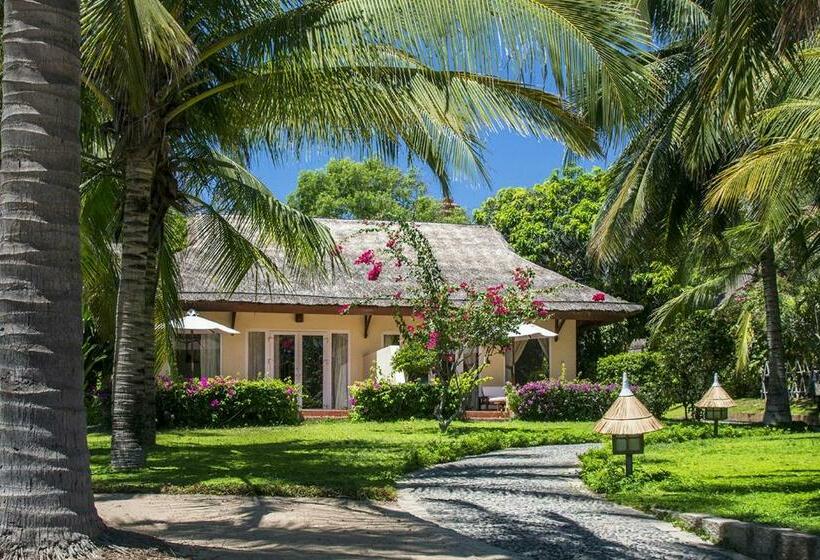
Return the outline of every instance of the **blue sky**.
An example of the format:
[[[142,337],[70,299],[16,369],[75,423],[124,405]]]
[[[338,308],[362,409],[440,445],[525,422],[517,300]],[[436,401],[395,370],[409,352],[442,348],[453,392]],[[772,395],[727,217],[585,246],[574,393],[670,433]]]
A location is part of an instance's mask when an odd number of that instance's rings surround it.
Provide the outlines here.
[[[452,189],[455,201],[470,210],[477,208],[482,201],[500,188],[511,186],[529,186],[542,181],[556,168],[561,167],[564,150],[560,143],[521,137],[512,133],[502,132],[486,138],[486,159],[491,172],[491,184],[489,189],[486,184],[464,181],[454,182]],[[321,168],[333,157],[346,157],[361,159],[354,153],[330,152],[326,150],[317,150],[299,160],[295,158],[274,165],[267,157],[262,155],[253,163],[252,168],[278,198],[282,199],[295,188],[298,175],[301,170]],[[435,179],[426,169],[420,168],[432,194],[440,197],[439,187]],[[578,162],[587,167],[592,166],[591,162]],[[407,167],[401,162],[396,163],[401,167]]]

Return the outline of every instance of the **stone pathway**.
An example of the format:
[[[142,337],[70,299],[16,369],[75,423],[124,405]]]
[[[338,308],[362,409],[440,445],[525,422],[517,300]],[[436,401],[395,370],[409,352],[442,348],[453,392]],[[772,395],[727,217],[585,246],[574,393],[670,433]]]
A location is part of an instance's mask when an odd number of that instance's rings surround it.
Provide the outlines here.
[[[275,560],[361,559],[510,560],[510,554],[481,541],[470,539],[430,522],[424,521],[399,510],[396,505],[348,500],[315,498],[307,499],[259,497],[188,495],[98,495],[95,504],[101,516],[110,527],[159,538],[173,546],[172,557],[181,559],[204,560]]]
[[[593,446],[589,445],[566,445],[506,450],[433,467],[416,473],[399,485],[399,506],[410,513],[460,533],[514,553],[520,558],[543,559],[601,560],[692,559],[714,560],[741,559],[745,557],[718,548],[689,533],[636,510],[614,504],[591,493],[578,478],[578,455]]]

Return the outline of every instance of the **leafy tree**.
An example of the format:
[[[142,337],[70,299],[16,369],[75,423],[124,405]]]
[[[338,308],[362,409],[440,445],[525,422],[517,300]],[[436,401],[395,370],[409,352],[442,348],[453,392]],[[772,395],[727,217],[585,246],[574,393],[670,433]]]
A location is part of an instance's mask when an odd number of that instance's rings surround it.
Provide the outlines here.
[[[3,97],[0,136],[3,151],[0,178],[0,272],[3,295],[0,299],[0,387],[0,549],[4,558],[78,558],[89,553],[102,526],[93,504],[83,401],[80,245],[78,221],[81,149],[80,144],[80,47],[79,3],[73,0],[39,3],[11,0],[4,3],[3,51],[5,62],[2,78]]]
[[[597,278],[586,253],[592,225],[599,211],[608,183],[605,173],[598,167],[588,173],[576,165],[553,172],[547,180],[530,188],[517,187],[501,189],[493,196],[484,201],[474,214],[475,221],[480,224],[491,225],[503,235],[517,253],[531,261],[578,281],[589,282]]]
[[[649,66],[661,88],[655,99],[644,106],[642,121],[613,167],[613,183],[592,237],[591,252],[602,262],[639,260],[647,247],[665,247],[668,252],[692,256],[680,270],[684,276],[696,259],[707,264],[702,287],[687,291],[681,300],[708,306],[716,301],[716,292],[731,290],[738,277],[753,266],[758,272],[765,292],[769,367],[768,392],[764,422],[772,424],[790,423],[789,397],[786,386],[776,253],[788,227],[794,224],[794,212],[784,212],[790,205],[772,204],[784,229],[758,228],[762,215],[754,197],[738,197],[747,185],[758,191],[793,191],[782,187],[808,169],[802,148],[780,140],[788,137],[788,130],[812,133],[804,124],[812,122],[801,101],[773,114],[765,110],[782,101],[784,89],[806,77],[805,85],[816,87],[816,70],[799,59],[804,40],[815,35],[820,14],[814,0],[786,0],[769,2],[660,0],[644,3],[652,28],[661,46]],[[727,228],[743,229],[743,244],[726,240]],[[715,181],[724,186],[709,194]],[[773,132],[767,140],[761,131]],[[752,202],[737,205],[738,198]],[[774,176],[783,167],[783,175]]]
[[[468,223],[468,218],[462,207],[427,196],[427,187],[413,168],[405,173],[396,167],[390,166],[375,157],[362,162],[357,162],[347,159],[330,161],[323,170],[304,171],[300,173],[296,188],[288,197],[287,201],[289,205],[310,216],[330,218],[457,223]]]

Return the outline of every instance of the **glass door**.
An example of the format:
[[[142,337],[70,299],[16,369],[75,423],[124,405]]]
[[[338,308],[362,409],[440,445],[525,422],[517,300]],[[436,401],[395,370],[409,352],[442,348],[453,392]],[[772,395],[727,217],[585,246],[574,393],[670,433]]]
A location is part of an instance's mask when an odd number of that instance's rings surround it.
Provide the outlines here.
[[[325,337],[321,335],[299,335],[301,346],[301,373],[302,395],[302,407],[308,409],[317,408],[325,408],[324,396],[325,348]]]
[[[279,379],[302,386],[300,408],[311,409],[347,408],[348,404],[347,388],[349,375],[349,348],[348,335],[344,333],[278,333],[268,332],[268,341],[266,377]]]

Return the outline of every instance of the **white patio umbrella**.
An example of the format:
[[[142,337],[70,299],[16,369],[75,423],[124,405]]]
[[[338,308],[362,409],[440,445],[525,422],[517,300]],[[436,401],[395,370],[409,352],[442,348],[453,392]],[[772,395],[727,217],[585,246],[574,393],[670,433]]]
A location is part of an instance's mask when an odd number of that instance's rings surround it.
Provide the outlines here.
[[[195,310],[190,309],[186,314],[181,321],[175,321],[174,326],[177,333],[192,335],[209,334],[228,334],[232,335],[239,334],[239,331],[223,325],[214,321],[198,316]],[[191,359],[189,372],[193,375],[194,368],[193,359],[193,354],[191,351],[191,342],[190,337],[186,342],[187,352]]]
[[[516,343],[520,341],[525,341],[537,339],[557,338],[558,334],[554,332],[535,324],[529,323],[523,323],[515,330],[510,332],[508,335],[512,342],[512,380],[515,381]]]
[[[222,334],[222,333],[234,335],[240,332],[211,320],[198,316],[196,311],[192,309],[186,313],[181,322],[177,321],[174,327],[177,332],[188,334]]]

